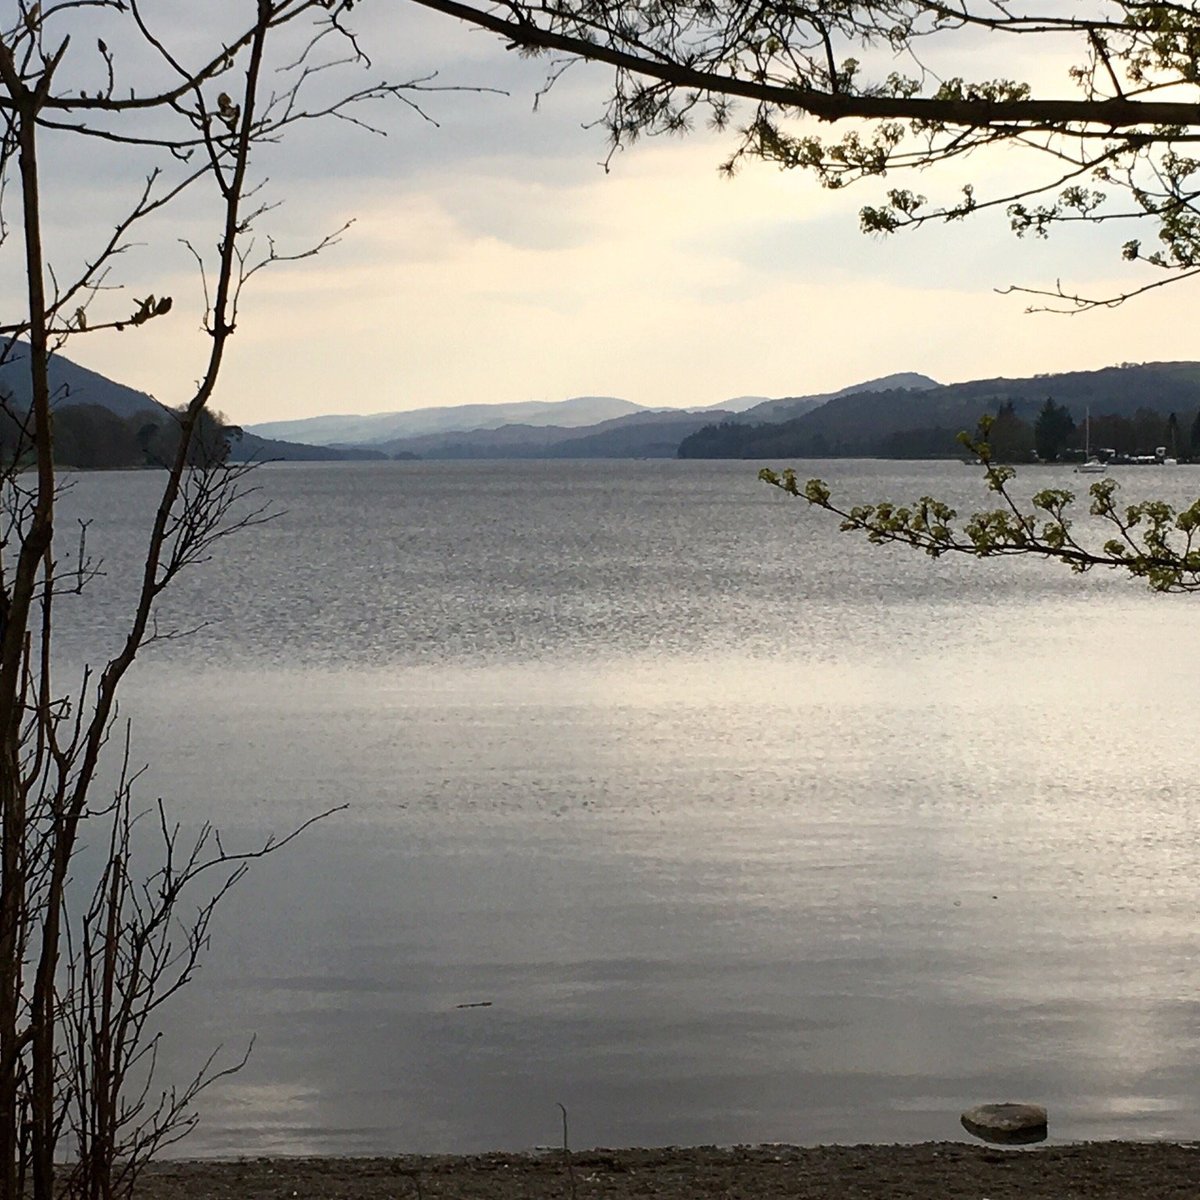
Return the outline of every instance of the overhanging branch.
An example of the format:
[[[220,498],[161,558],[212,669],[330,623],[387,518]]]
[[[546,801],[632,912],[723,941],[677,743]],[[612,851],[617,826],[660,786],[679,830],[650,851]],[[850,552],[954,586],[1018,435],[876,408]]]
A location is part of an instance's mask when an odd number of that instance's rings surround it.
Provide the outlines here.
[[[512,18],[456,0],[413,0],[418,4],[499,34],[517,47],[557,51],[603,62],[627,72],[698,92],[734,96],[803,112],[829,122],[847,119],[906,120],[953,126],[984,127],[1000,124],[1041,128],[1083,128],[1111,130],[1164,126],[1188,128],[1200,126],[1200,104],[1164,101],[1142,101],[1125,98],[1064,100],[904,97],[863,95],[747,78],[639,54],[579,36],[546,29],[529,20]]]

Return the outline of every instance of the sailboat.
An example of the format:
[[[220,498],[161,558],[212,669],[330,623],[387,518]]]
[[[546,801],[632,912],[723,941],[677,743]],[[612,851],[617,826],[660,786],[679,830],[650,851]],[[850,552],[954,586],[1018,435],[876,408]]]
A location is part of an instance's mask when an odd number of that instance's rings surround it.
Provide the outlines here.
[[[1094,474],[1105,473],[1108,465],[1103,461],[1091,455],[1090,446],[1090,407],[1086,410],[1085,421],[1085,461],[1074,468],[1076,473]]]

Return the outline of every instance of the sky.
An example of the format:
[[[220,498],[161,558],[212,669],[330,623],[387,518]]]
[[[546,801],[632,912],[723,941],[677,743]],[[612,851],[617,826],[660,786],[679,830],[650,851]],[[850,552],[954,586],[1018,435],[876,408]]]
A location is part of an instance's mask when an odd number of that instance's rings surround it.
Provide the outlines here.
[[[609,74],[591,64],[570,69],[534,110],[547,62],[508,53],[500,40],[400,0],[362,0],[353,15],[374,65],[363,77],[330,75],[329,87],[437,75],[434,86],[499,88],[506,92],[432,91],[419,96],[427,120],[398,103],[370,111],[387,136],[375,137],[342,122],[305,125],[255,159],[266,201],[280,204],[258,223],[284,252],[298,251],[352,220],[339,242],[316,257],[262,271],[248,285],[214,405],[242,424],[331,413],[362,413],[447,405],[613,395],[652,406],[710,405],[734,395],[811,395],[898,371],[919,371],[941,381],[1104,367],[1116,362],[1200,358],[1186,283],[1113,310],[1072,317],[1025,314],[1028,299],[996,291],[1011,284],[1113,291],[1132,280],[1116,249],[1129,230],[1081,230],[1046,241],[1014,239],[1001,214],[877,239],[858,232],[858,210],[894,181],[829,193],[802,174],[751,163],[730,180],[718,173],[736,135],[700,130],[684,138],[643,140],[602,166],[606,139],[597,127]],[[170,404],[185,402],[207,352],[198,273],[181,235],[206,248],[216,240],[212,198],[193,194],[179,210],[145,228],[117,265],[89,316],[92,325],[149,292],[176,298],[171,314],[138,330],[73,337],[66,356]],[[148,162],[103,146],[50,143],[45,149],[48,243],[56,272],[64,279],[140,187]],[[202,27],[184,0],[160,0],[163,31],[197,54],[238,0],[212,0]],[[906,185],[948,196],[965,179],[1006,187],[1031,166],[1001,152],[959,174],[932,171]],[[10,311],[20,307],[19,238],[9,237],[0,264],[0,293]],[[1051,64],[1028,61],[1025,75],[1051,72]],[[85,74],[95,66],[82,56],[68,65]]]

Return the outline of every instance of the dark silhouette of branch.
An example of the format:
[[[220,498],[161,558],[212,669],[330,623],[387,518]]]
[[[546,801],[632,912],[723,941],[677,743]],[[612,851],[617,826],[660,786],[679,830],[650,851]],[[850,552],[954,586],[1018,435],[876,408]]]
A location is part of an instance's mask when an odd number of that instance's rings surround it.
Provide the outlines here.
[[[1015,233],[1043,236],[1062,223],[1139,220],[1155,227],[1155,250],[1146,254],[1128,240],[1119,248],[1122,261],[1164,269],[1168,276],[1153,284],[1136,283],[1100,300],[1063,296],[1072,312],[1118,303],[1189,275],[1200,262],[1200,161],[1190,154],[1200,135],[1200,72],[1197,68],[1200,14],[1194,6],[1108,0],[1087,10],[1018,11],[982,0],[864,0],[796,6],[770,2],[756,6],[683,0],[634,6],[579,0],[507,0],[487,5],[465,0],[415,0],[424,6],[496,34],[519,53],[553,55],[545,86],[549,88],[570,60],[587,59],[613,68],[612,87],[599,121],[611,140],[606,168],[616,150],[643,135],[687,133],[702,115],[717,129],[732,128],[739,101],[735,146],[722,167],[730,173],[748,156],[809,172],[830,189],[954,161],[1005,144],[1042,158],[1050,165],[1025,187],[996,189],[991,195],[968,183],[957,196],[942,204],[890,183],[883,201],[861,208],[862,229],[877,234],[1001,210]],[[1026,47],[1050,46],[1065,62],[1062,91],[1044,92],[1007,76],[973,81],[925,67],[925,47],[937,48],[961,30],[987,31],[1003,62],[1023,62]]]

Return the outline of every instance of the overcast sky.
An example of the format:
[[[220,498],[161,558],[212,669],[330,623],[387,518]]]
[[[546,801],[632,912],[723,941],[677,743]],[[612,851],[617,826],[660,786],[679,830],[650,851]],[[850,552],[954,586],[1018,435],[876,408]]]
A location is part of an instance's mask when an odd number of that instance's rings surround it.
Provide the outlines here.
[[[685,139],[642,141],[603,169],[604,133],[585,125],[600,114],[608,74],[596,66],[571,70],[533,112],[546,64],[507,53],[500,41],[398,0],[366,0],[354,10],[378,77],[410,78],[437,70],[438,83],[503,87],[509,94],[431,93],[421,99],[435,126],[398,106],[372,113],[389,131],[380,139],[341,124],[305,128],[258,159],[268,199],[287,201],[263,225],[286,250],[299,248],[353,218],[341,243],[317,257],[256,276],[247,294],[215,404],[240,423],[321,414],[607,394],[650,405],[702,405],[743,394],[792,395],[825,391],[896,371],[921,371],[942,381],[1102,367],[1116,362],[1197,358],[1193,289],[1167,289],[1117,310],[1074,317],[1024,315],[1026,299],[995,293],[1003,285],[1064,283],[1095,291],[1129,284],[1115,248],[1129,231],[1082,231],[1046,242],[1013,238],[1000,215],[878,240],[858,232],[858,207],[879,197],[882,186],[826,193],[807,177],[753,164],[729,181],[717,173],[733,137],[703,131]],[[173,294],[172,314],[141,330],[73,338],[67,356],[172,404],[184,401],[205,355],[196,272],[172,225],[159,224],[119,265],[128,295]],[[52,250],[64,275],[84,233],[101,233],[139,182],[139,168],[91,148],[63,150],[50,163]],[[1002,183],[1024,167],[1002,154],[958,177],[931,174],[908,184],[931,194],[964,178]],[[188,234],[215,241],[198,198],[192,198]],[[11,295],[18,285],[11,239],[0,287]],[[190,7],[171,0],[180,29]],[[239,7],[234,0],[213,0],[213,11]]]

